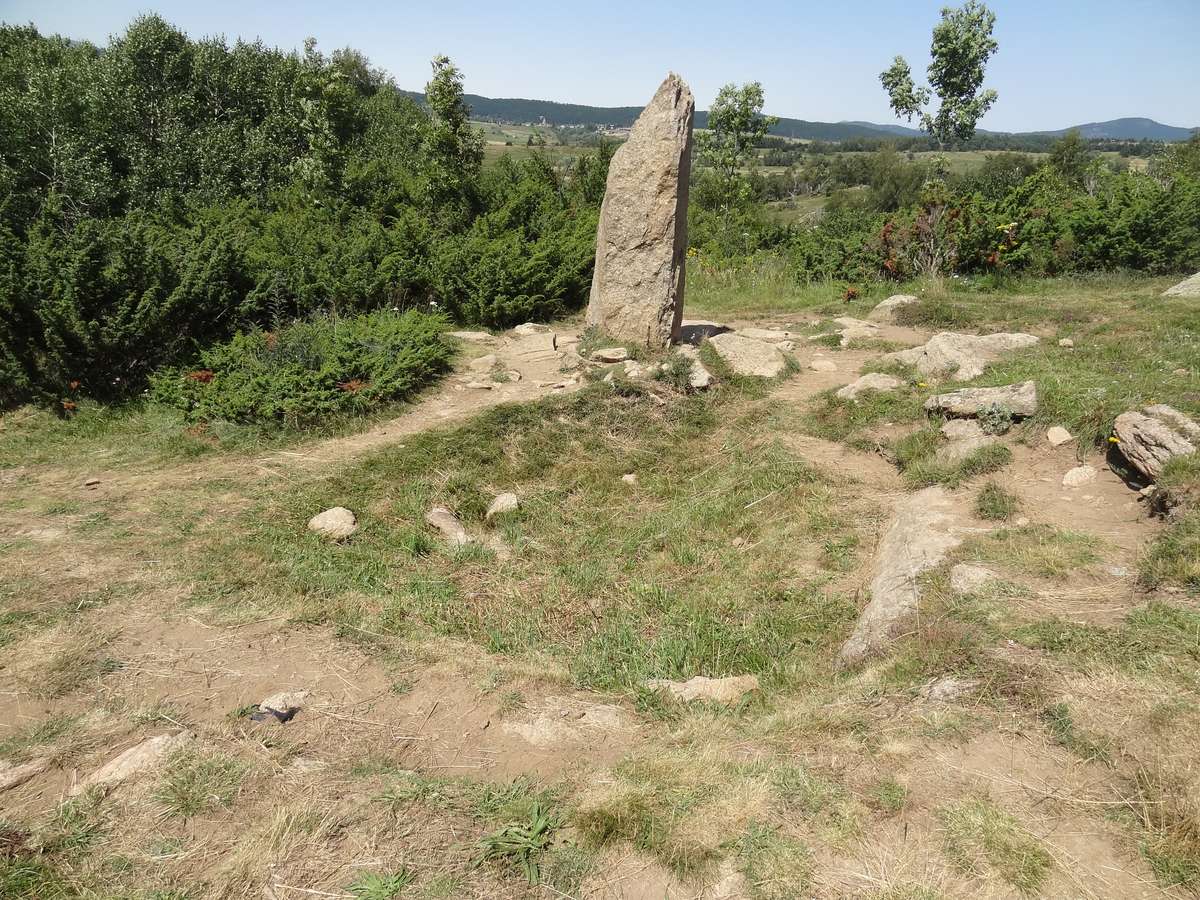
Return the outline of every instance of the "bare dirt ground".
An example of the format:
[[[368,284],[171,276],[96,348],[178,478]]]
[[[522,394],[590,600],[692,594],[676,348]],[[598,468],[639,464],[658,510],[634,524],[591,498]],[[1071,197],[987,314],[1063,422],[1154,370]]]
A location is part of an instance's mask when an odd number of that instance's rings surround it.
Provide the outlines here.
[[[114,897],[349,897],[347,886],[365,873],[413,866],[421,879],[402,896],[651,898],[1004,896],[1125,897],[1186,896],[1156,879],[1124,820],[1113,765],[1081,757],[990,700],[970,697],[946,703],[882,689],[887,667],[873,664],[829,694],[781,696],[744,728],[720,713],[699,711],[683,724],[647,713],[634,695],[576,688],[561,659],[493,651],[453,635],[402,644],[355,626],[310,625],[287,614],[230,616],[193,601],[192,536],[238,526],[239,517],[273,490],[336,476],[351,461],[501,405],[579,390],[558,357],[511,358],[512,337],[470,351],[497,353],[505,379],[467,388],[478,376],[464,369],[397,418],[360,433],[249,458],[214,455],[175,465],[107,468],[103,458],[2,472],[7,503],[0,511],[0,547],[12,608],[41,618],[0,651],[0,745],[16,763],[45,763],[35,775],[0,794],[0,817],[18,842],[47,828],[103,845],[103,853],[63,863],[63,889],[101,897],[90,885],[112,880]],[[694,752],[750,767],[765,759],[794,759],[840,784],[821,812],[785,815],[812,848],[803,895],[773,877],[800,864],[766,843],[765,859],[713,837],[722,858],[688,872],[646,835],[639,848],[619,841],[592,850],[582,874],[529,887],[509,870],[475,863],[475,842],[490,820],[464,810],[457,783],[553,785],[570,797],[608,796],[629,761]],[[1036,432],[1011,443],[1014,461],[993,477],[1037,524],[1092,535],[1102,543],[1101,560],[1065,580],[998,568],[1023,587],[1010,601],[1018,615],[1111,626],[1147,601],[1133,580],[1137,557],[1160,529],[1131,490],[1092,455],[1049,445]],[[851,382],[880,351],[804,346],[794,353],[800,369],[756,403],[776,409],[780,444],[819,471],[835,472],[884,512],[910,488],[887,458],[802,432],[791,419],[828,390]],[[151,775],[112,788],[69,829],[54,817],[79,780],[148,736],[180,732],[193,735],[202,752],[237,758],[246,771],[234,794],[193,814],[174,816]],[[1003,874],[1011,848],[995,849],[986,834],[974,862],[947,864],[947,804],[972,797],[1002,809],[1049,855],[1048,875],[1028,890]],[[741,821],[749,830],[768,800],[750,776],[728,807],[687,806],[673,829],[702,843]],[[1085,722],[1100,728],[1117,676],[1063,670],[1046,660],[1058,690],[1074,700],[1091,695]],[[297,716],[285,724],[251,720],[240,712],[279,690],[309,692]],[[884,519],[862,525],[867,543],[851,569],[829,583],[863,593]],[[1099,477],[1081,488],[1063,488],[1062,475],[1082,461],[1096,466]],[[929,336],[912,328],[884,327],[879,339],[908,347]],[[897,804],[873,799],[887,780],[903,795]],[[1147,715],[1151,702],[1137,695],[1125,721]],[[808,368],[815,356],[834,361],[832,372]],[[559,348],[575,346],[576,336],[560,329]],[[797,318],[752,324],[805,325]],[[584,839],[566,824],[561,840]]]

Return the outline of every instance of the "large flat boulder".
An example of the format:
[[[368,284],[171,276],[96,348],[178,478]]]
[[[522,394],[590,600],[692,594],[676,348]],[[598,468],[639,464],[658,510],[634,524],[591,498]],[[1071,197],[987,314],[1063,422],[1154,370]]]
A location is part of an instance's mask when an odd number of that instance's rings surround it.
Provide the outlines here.
[[[996,387],[968,388],[934,395],[925,402],[924,407],[929,412],[937,412],[954,417],[973,417],[990,408],[1001,408],[1017,418],[1035,415],[1038,405],[1036,385],[1032,380],[1021,383]]]
[[[736,375],[770,378],[782,374],[786,368],[786,360],[782,352],[773,344],[745,337],[735,333],[726,333],[710,337],[709,343],[720,357]]]
[[[894,390],[904,385],[901,380],[893,376],[882,373],[867,373],[836,391],[836,395],[838,398],[856,402],[861,394],[872,391],[877,392],[885,392]]]
[[[691,159],[694,100],[690,88],[673,72],[665,79],[632,128],[628,140],[617,149],[610,164],[598,230],[594,272],[586,322],[624,343],[660,348],[679,339],[683,311],[688,191]]]
[[[1163,296],[1172,297],[1200,297],[1200,273],[1198,273],[1173,286],[1164,292]]]
[[[924,345],[888,354],[885,358],[897,360],[907,365],[912,365],[922,374],[933,377],[947,376],[959,381],[967,381],[980,376],[988,364],[999,358],[1002,353],[1025,348],[1036,344],[1039,339],[1033,335],[1021,333],[997,333],[989,335],[970,335],[951,332],[943,332],[934,336]]]
[[[950,551],[961,543],[968,529],[960,527],[950,495],[939,485],[909,495],[900,501],[876,554],[873,577],[870,587],[871,599],[863,610],[852,633],[840,649],[837,662],[842,668],[855,665],[869,656],[886,650],[891,643],[911,629],[918,610],[921,593],[918,576],[942,561]]]
[[[1158,478],[1167,462],[1176,457],[1200,452],[1200,424],[1164,403],[1145,407],[1140,411],[1129,411],[1118,416],[1114,425],[1114,432],[1119,450],[1139,472],[1153,481]]]
[[[901,308],[919,302],[919,298],[913,295],[896,294],[889,297],[877,304],[868,315],[869,320],[877,322],[891,322],[895,320],[896,311]]]

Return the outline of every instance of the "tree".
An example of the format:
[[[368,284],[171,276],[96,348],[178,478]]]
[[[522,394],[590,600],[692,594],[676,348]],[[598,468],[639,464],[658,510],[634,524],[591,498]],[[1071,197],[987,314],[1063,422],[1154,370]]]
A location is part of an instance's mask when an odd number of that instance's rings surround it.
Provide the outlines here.
[[[999,46],[991,36],[996,16],[979,0],[969,0],[960,8],[944,7],[941,12],[942,20],[932,31],[931,60],[927,70],[930,87],[915,87],[909,64],[900,55],[880,76],[893,110],[908,121],[917,116],[921,128],[935,138],[942,148],[953,141],[967,141],[974,135],[977,122],[991,108],[998,96],[994,90],[981,90],[987,62]],[[934,91],[941,102],[936,114],[925,108]]]
[[[722,195],[728,203],[737,197],[741,170],[752,158],[754,147],[778,121],[777,117],[763,115],[764,93],[760,82],[751,82],[739,87],[731,83],[721,88],[708,114],[707,130],[698,135],[697,142],[702,162],[715,171],[722,184]]]
[[[426,147],[430,165],[430,194],[436,207],[451,197],[460,197],[478,177],[483,159],[483,135],[471,126],[469,119],[470,111],[464,96],[462,72],[444,55],[439,55],[432,60],[433,77],[426,86],[425,97],[432,121],[426,137]]]
[[[1078,129],[1070,129],[1062,138],[1053,144],[1050,151],[1049,164],[1065,181],[1075,187],[1082,186],[1093,165],[1094,154],[1089,151]]]

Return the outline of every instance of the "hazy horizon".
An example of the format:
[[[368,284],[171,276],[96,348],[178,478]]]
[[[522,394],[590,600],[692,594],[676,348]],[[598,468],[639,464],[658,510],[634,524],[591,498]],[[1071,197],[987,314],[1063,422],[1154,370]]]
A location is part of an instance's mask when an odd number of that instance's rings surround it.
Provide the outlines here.
[[[602,9],[571,10],[542,0],[524,5],[519,21],[505,9],[445,1],[434,8],[401,3],[379,10],[362,3],[235,4],[222,0],[200,7],[171,0],[147,6],[127,0],[103,3],[61,2],[51,7],[29,0],[0,0],[0,20],[103,45],[139,14],[156,12],[195,38],[216,35],[298,50],[310,35],[326,53],[347,45],[362,51],[403,89],[422,90],[433,55],[446,52],[464,72],[467,92],[488,97],[542,100],[607,107],[644,105],[667,70],[677,71],[692,87],[700,107],[706,109],[722,83],[761,80],[769,113],[794,119],[909,124],[892,116],[877,76],[896,54],[903,54],[923,80],[930,35],[943,0],[883,0],[866,9],[855,7],[802,9],[773,0],[747,15],[710,2],[649,7],[619,0]],[[1200,128],[1200,57],[1190,45],[1200,30],[1200,4],[1190,0],[1100,0],[1051,4],[1009,0],[989,4],[997,16],[995,35],[1000,47],[988,70],[987,86],[999,91],[999,103],[979,124],[985,130],[1014,132],[1035,131],[1127,117],[1146,117],[1176,127]]]

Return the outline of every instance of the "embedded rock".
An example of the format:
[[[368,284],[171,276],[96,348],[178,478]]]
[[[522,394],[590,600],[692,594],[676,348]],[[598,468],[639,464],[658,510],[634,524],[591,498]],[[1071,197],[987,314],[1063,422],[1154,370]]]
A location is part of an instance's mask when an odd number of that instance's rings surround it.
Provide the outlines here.
[[[1197,452],[1200,448],[1200,425],[1174,408],[1164,404],[1145,407],[1142,411],[1128,411],[1118,416],[1114,425],[1114,432],[1119,450],[1137,470],[1152,480],[1159,478],[1167,462],[1173,458]]]
[[[876,555],[870,591],[871,599],[861,613],[853,631],[839,651],[838,664],[842,667],[853,666],[869,656],[882,651],[910,629],[917,612],[921,593],[917,576],[941,562],[949,552],[962,542],[967,529],[958,526],[950,494],[939,485],[910,494],[898,503],[892,521],[882,539]]]
[[[776,344],[797,339],[799,335],[784,330],[751,327],[742,329],[738,329],[735,333],[743,337]]]
[[[344,540],[356,532],[358,527],[354,513],[345,507],[334,507],[312,517],[307,524],[308,530],[335,541]]]
[[[50,759],[40,758],[22,764],[0,763],[0,793],[16,788],[49,769]]]
[[[838,369],[837,365],[831,360],[820,356],[816,356],[808,363],[808,368],[813,371],[824,372],[836,372]]]
[[[486,373],[491,371],[499,362],[498,357],[494,354],[487,354],[476,358],[468,362],[467,367],[470,371],[477,373]]]
[[[950,583],[953,590],[962,594],[974,594],[991,583],[998,580],[998,576],[991,570],[980,566],[965,564],[957,564],[950,571]]]
[[[989,388],[967,388],[932,396],[924,404],[925,410],[955,417],[973,417],[992,407],[1003,409],[1015,417],[1027,417],[1035,414],[1038,406],[1036,386],[1032,380],[1023,383]]]
[[[653,691],[663,691],[683,702],[690,702],[696,700],[706,700],[721,703],[734,703],[740,701],[744,695],[759,689],[759,681],[756,675],[745,675],[720,678],[711,678],[704,676],[696,676],[686,681],[675,681],[664,679],[651,679],[646,682],[646,687]]]
[[[593,362],[606,363],[612,363],[623,362],[629,358],[629,352],[623,347],[600,348],[590,353],[590,358]]]
[[[1063,476],[1062,483],[1063,487],[1071,488],[1081,486],[1095,480],[1098,471],[1093,467],[1089,465],[1081,465],[1070,470]]]
[[[772,344],[744,337],[735,333],[727,333],[714,336],[708,342],[735,374],[768,378],[780,375],[786,368],[786,360],[782,353]]]
[[[549,333],[553,330],[549,326],[539,323],[528,322],[514,327],[513,331],[516,335],[525,337],[537,334],[544,334]]]
[[[688,345],[684,345],[679,348],[679,354],[691,361],[691,367],[688,379],[690,387],[694,390],[706,390],[716,380],[700,360],[698,349]]]
[[[173,734],[164,734],[149,738],[128,749],[82,780],[75,783],[69,792],[73,797],[95,786],[105,789],[112,788],[142,772],[157,767],[171,754],[188,746],[192,741],[192,736],[187,731]]]
[[[976,690],[982,683],[977,679],[972,679],[953,676],[946,676],[928,683],[921,691],[922,698],[931,702],[948,703],[958,700]]]
[[[1163,296],[1200,297],[1200,273],[1198,273],[1175,285],[1164,292]]]
[[[896,310],[902,307],[919,302],[919,297],[909,295],[897,294],[889,297],[878,304],[868,315],[868,319],[874,321],[885,321],[889,322],[894,320]]]
[[[846,347],[854,340],[875,338],[878,334],[878,327],[875,323],[851,317],[838,317],[833,320],[840,328],[840,347]]]
[[[460,330],[447,332],[450,337],[469,342],[488,344],[495,342],[495,337],[485,332]]]
[[[302,689],[294,691],[283,691],[277,692],[261,700],[258,705],[259,709],[289,716],[300,710],[311,693]]]
[[[690,89],[677,75],[669,74],[611,159],[598,230],[594,271],[586,322],[623,342],[661,348],[679,339],[683,313],[688,193],[691,159],[694,100]]]
[[[903,382],[898,378],[881,373],[868,373],[839,389],[835,394],[839,398],[857,402],[859,395],[868,391],[884,392],[894,390],[902,386]]]
[[[943,465],[953,465],[963,461],[980,449],[996,442],[996,438],[985,433],[979,423],[973,420],[957,419],[945,422],[940,431],[948,439],[948,443],[938,448],[935,453],[936,462]]]
[[[495,517],[505,513],[514,511],[519,508],[519,500],[516,493],[506,492],[497,495],[489,506],[485,514],[485,521],[490,521]]]
[[[954,380],[967,381],[979,376],[988,364],[998,359],[1001,353],[1031,346],[1039,341],[1036,336],[1022,333],[999,333],[980,336],[945,332],[933,336],[925,345],[889,354],[885,358],[897,360],[907,365],[911,365],[926,376],[951,376]]]
[[[470,544],[473,540],[460,521],[450,510],[444,507],[434,507],[426,513],[425,521],[438,530],[449,544],[453,546],[461,546]]]
[[[506,354],[512,359],[527,362],[533,362],[553,360],[562,358],[557,348],[557,337],[553,332],[545,331],[528,334],[512,342]]]

